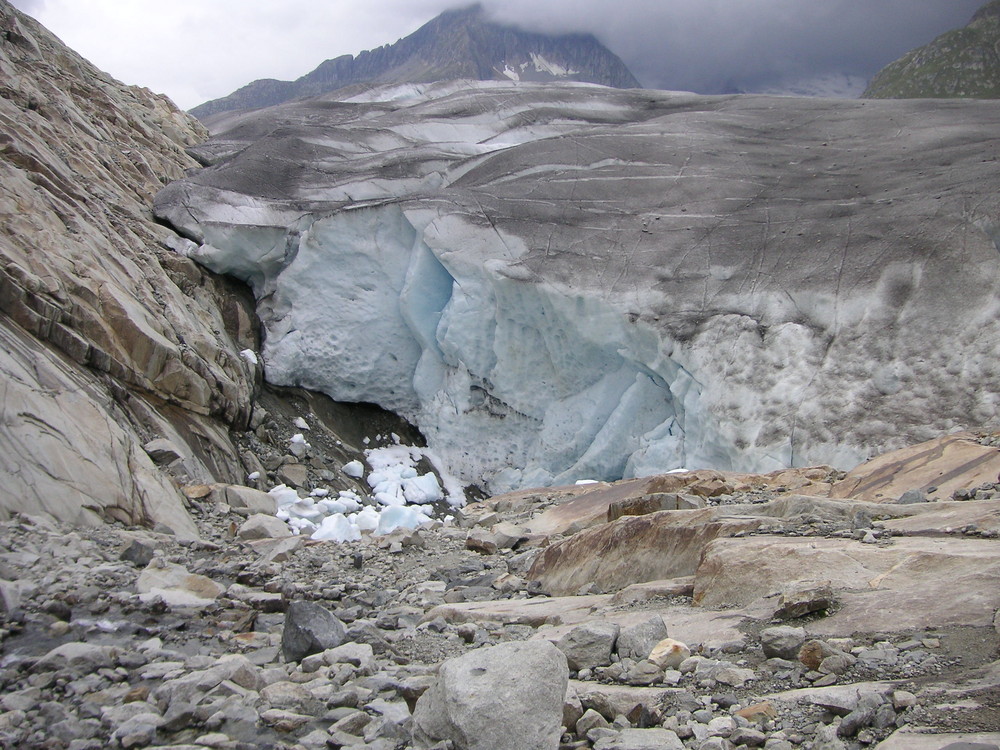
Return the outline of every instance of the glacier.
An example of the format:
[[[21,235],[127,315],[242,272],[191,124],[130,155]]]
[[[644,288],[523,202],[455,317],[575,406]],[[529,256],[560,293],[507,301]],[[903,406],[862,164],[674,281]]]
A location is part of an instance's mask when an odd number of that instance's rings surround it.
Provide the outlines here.
[[[949,430],[997,423],[1000,198],[995,190],[997,105],[983,102],[854,102],[751,96],[703,97],[677,92],[623,91],[587,85],[460,81],[378,88],[348,97],[327,96],[226,118],[196,154],[209,167],[165,188],[156,199],[155,214],[191,241],[185,253],[214,271],[237,276],[253,288],[266,337],[261,355],[269,382],[321,390],[338,400],[374,402],[415,422],[448,472],[491,491],[648,475],[683,467],[761,472],[819,462],[847,468],[878,452]]]

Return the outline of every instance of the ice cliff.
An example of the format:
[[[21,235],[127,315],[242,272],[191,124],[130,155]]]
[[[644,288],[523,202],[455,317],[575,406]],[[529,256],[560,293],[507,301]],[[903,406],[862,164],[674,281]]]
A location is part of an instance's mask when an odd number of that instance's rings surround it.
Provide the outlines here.
[[[267,333],[263,356],[269,381],[321,390],[337,399],[376,402],[413,420],[453,473],[496,491],[522,486],[647,475],[681,466],[757,471],[822,462],[847,467],[875,453],[961,426],[996,424],[1000,199],[995,190],[999,107],[989,103],[859,102],[751,97],[708,97],[568,84],[453,83],[385,88],[347,101],[328,96],[232,117],[195,154],[210,167],[166,188],[156,199],[155,213],[193,241],[186,252],[208,268],[250,283]]]

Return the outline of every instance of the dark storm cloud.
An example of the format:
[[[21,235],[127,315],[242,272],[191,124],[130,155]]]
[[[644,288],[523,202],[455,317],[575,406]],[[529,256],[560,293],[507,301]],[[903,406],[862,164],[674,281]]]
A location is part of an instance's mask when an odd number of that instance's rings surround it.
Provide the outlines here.
[[[964,25],[984,0],[480,0],[498,19],[530,30],[591,32],[622,58],[645,86],[713,93],[728,91],[794,90],[789,83],[830,74],[854,76],[854,95],[881,66],[944,32]],[[117,78],[166,93],[185,109],[227,94],[257,78],[296,79],[327,59],[389,44],[409,34],[444,10],[471,4],[471,0],[170,0],[14,0],[16,6],[36,17],[74,49]]]
[[[622,58],[647,87],[693,90],[702,93],[717,93],[732,89],[759,90],[784,80],[804,79],[834,72],[867,78],[907,51],[928,42],[945,31],[965,25],[985,0],[618,0],[584,0],[540,2],[536,0],[488,0],[484,3],[498,19],[552,31],[584,31],[593,33]]]

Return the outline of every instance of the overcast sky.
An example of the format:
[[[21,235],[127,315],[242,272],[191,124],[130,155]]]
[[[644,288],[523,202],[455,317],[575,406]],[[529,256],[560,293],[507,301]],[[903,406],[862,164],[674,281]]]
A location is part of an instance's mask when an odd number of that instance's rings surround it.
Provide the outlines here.
[[[483,5],[501,20],[546,32],[585,31],[593,33],[625,62],[645,86],[701,92],[791,90],[826,76],[828,87],[857,88],[889,61],[951,29],[965,25],[984,0],[483,0]],[[314,69],[323,60],[397,41],[445,9],[469,5],[466,0],[102,0],[13,0],[13,4],[37,18],[71,47],[119,79],[167,94],[183,109],[226,94],[257,78],[294,79]]]

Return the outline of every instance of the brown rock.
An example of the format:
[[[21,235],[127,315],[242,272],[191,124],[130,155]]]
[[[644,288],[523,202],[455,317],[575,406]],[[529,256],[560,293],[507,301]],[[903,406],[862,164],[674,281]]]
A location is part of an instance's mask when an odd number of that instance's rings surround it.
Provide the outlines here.
[[[899,538],[888,548],[842,539],[793,539],[759,536],[751,538],[714,540],[706,548],[695,577],[695,602],[709,608],[753,605],[760,608],[758,616],[769,616],[774,605],[766,597],[782,591],[790,582],[821,576],[829,580],[838,600],[838,609],[827,617],[810,624],[812,634],[889,631],[948,625],[991,626],[993,613],[1000,604],[1000,587],[995,586],[1000,574],[1000,546],[994,540],[959,538]]]
[[[980,445],[969,433],[959,433],[884,454],[855,468],[833,486],[832,497],[885,502],[893,502],[908,490],[937,488],[931,499],[949,499],[955,490],[973,488],[985,482],[995,482],[1000,471],[1000,452],[997,448]]]
[[[786,588],[782,593],[774,616],[781,619],[792,619],[799,618],[811,613],[829,610],[835,603],[835,597],[829,581],[823,582],[806,581],[796,583]]]
[[[250,541],[261,539],[278,539],[291,536],[291,532],[286,524],[275,516],[266,514],[253,514],[239,528],[237,535],[241,540]]]
[[[308,468],[305,464],[297,463],[286,463],[279,467],[276,473],[278,480],[283,483],[292,487],[301,488],[307,487],[309,483],[308,474]]]
[[[836,649],[823,641],[814,639],[806,642],[801,648],[798,655],[798,660],[808,668],[814,671],[818,671],[824,659],[831,657],[839,653]]]
[[[529,580],[538,580],[545,591],[557,595],[574,595],[581,587],[592,583],[601,591],[615,591],[631,584],[693,574],[706,545],[714,539],[757,528],[761,522],[752,518],[741,519],[717,518],[722,515],[715,508],[689,511],[663,511],[646,515],[623,517],[614,522],[581,532],[568,539],[546,548],[536,559],[528,573]]]
[[[662,670],[671,669],[676,669],[684,659],[688,658],[691,654],[690,650],[687,645],[679,641],[668,638],[659,642],[649,654],[648,659],[655,664]]]
[[[609,522],[624,516],[633,516],[642,515],[663,510],[691,510],[705,507],[705,502],[698,495],[685,495],[677,493],[653,493],[650,494],[614,502],[608,507],[607,518]]]
[[[737,711],[736,715],[754,723],[763,724],[767,722],[778,718],[778,713],[773,704],[767,702],[763,702],[748,706]]]

